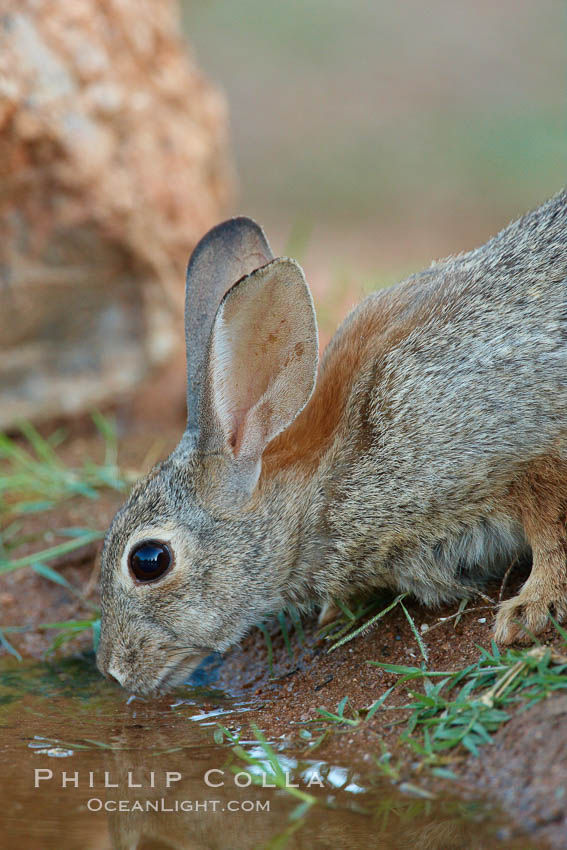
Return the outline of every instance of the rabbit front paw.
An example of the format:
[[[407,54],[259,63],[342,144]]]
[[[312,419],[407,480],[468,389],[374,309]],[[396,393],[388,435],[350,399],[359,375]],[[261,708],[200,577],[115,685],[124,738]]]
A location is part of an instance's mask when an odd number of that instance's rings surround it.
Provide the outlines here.
[[[322,607],[318,619],[318,626],[321,627],[329,624],[337,620],[341,613],[339,607],[332,601],[327,601]]]
[[[543,630],[547,624],[550,612],[559,622],[567,617],[567,597],[555,598],[547,598],[543,596],[534,596],[527,594],[521,593],[511,599],[502,603],[497,615],[494,633],[496,642],[505,645],[516,643],[528,643],[532,641],[533,637]]]

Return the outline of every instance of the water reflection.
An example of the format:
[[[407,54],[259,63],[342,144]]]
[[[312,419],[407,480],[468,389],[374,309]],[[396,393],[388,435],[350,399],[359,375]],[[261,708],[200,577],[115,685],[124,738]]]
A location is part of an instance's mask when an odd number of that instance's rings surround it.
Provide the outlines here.
[[[243,764],[228,746],[215,745],[212,728],[218,720],[235,730],[254,706],[209,689],[206,682],[180,696],[155,701],[127,700],[119,689],[103,681],[94,671],[91,658],[53,665],[9,666],[0,672],[0,749],[2,760],[0,791],[5,802],[1,817],[1,847],[35,850],[164,850],[249,850],[253,848],[281,848],[318,850],[342,848],[427,849],[531,848],[526,839],[506,839],[506,828],[481,807],[456,800],[419,799],[405,796],[382,780],[354,774],[348,767],[317,761],[299,762],[288,752],[278,752],[279,763],[292,785],[318,798],[314,806],[303,805],[289,793],[273,787],[271,765],[258,741],[244,743],[245,752],[257,762],[249,768],[265,786],[252,784]]]

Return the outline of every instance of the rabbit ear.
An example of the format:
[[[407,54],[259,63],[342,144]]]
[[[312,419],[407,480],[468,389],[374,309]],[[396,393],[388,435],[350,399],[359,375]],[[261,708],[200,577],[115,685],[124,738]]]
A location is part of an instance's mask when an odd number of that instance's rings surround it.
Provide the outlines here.
[[[251,494],[260,473],[262,453],[267,444],[293,421],[309,400],[315,384],[318,359],[318,335],[312,299],[300,266],[293,260],[279,258],[258,269],[235,285],[224,298],[216,315],[210,342],[206,389],[205,421],[201,422],[201,449],[207,453],[220,451],[227,457],[241,489]]]
[[[251,218],[237,217],[220,224],[209,231],[196,246],[189,261],[186,278],[185,325],[187,364],[187,406],[188,410],[187,431],[194,432],[198,429],[198,422],[205,368],[207,347],[216,311],[227,290],[238,280],[273,258],[273,254],[262,229]]]

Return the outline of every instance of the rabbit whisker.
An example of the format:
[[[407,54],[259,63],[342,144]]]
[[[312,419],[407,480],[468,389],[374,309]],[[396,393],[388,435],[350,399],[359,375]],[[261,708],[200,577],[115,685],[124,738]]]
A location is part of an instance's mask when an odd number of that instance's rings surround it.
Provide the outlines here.
[[[197,664],[206,655],[202,652],[196,652],[193,650],[185,653],[180,659],[168,665],[156,684],[155,689],[158,692],[182,682],[184,677],[184,671],[190,672],[196,666],[195,661],[197,657]]]
[[[204,652],[209,653],[214,652],[214,649],[206,646],[192,645],[165,644],[160,644],[159,650],[167,653],[171,656],[182,654],[184,658],[191,653],[202,653]]]

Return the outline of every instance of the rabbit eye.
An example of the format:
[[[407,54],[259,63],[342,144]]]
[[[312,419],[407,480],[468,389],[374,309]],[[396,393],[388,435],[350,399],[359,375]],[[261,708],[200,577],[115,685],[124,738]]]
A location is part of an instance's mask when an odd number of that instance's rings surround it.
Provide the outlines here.
[[[148,582],[153,581],[161,577],[170,567],[173,562],[172,554],[169,548],[165,543],[155,540],[147,540],[136,545],[130,552],[128,560],[130,569],[134,576],[141,582]]]

